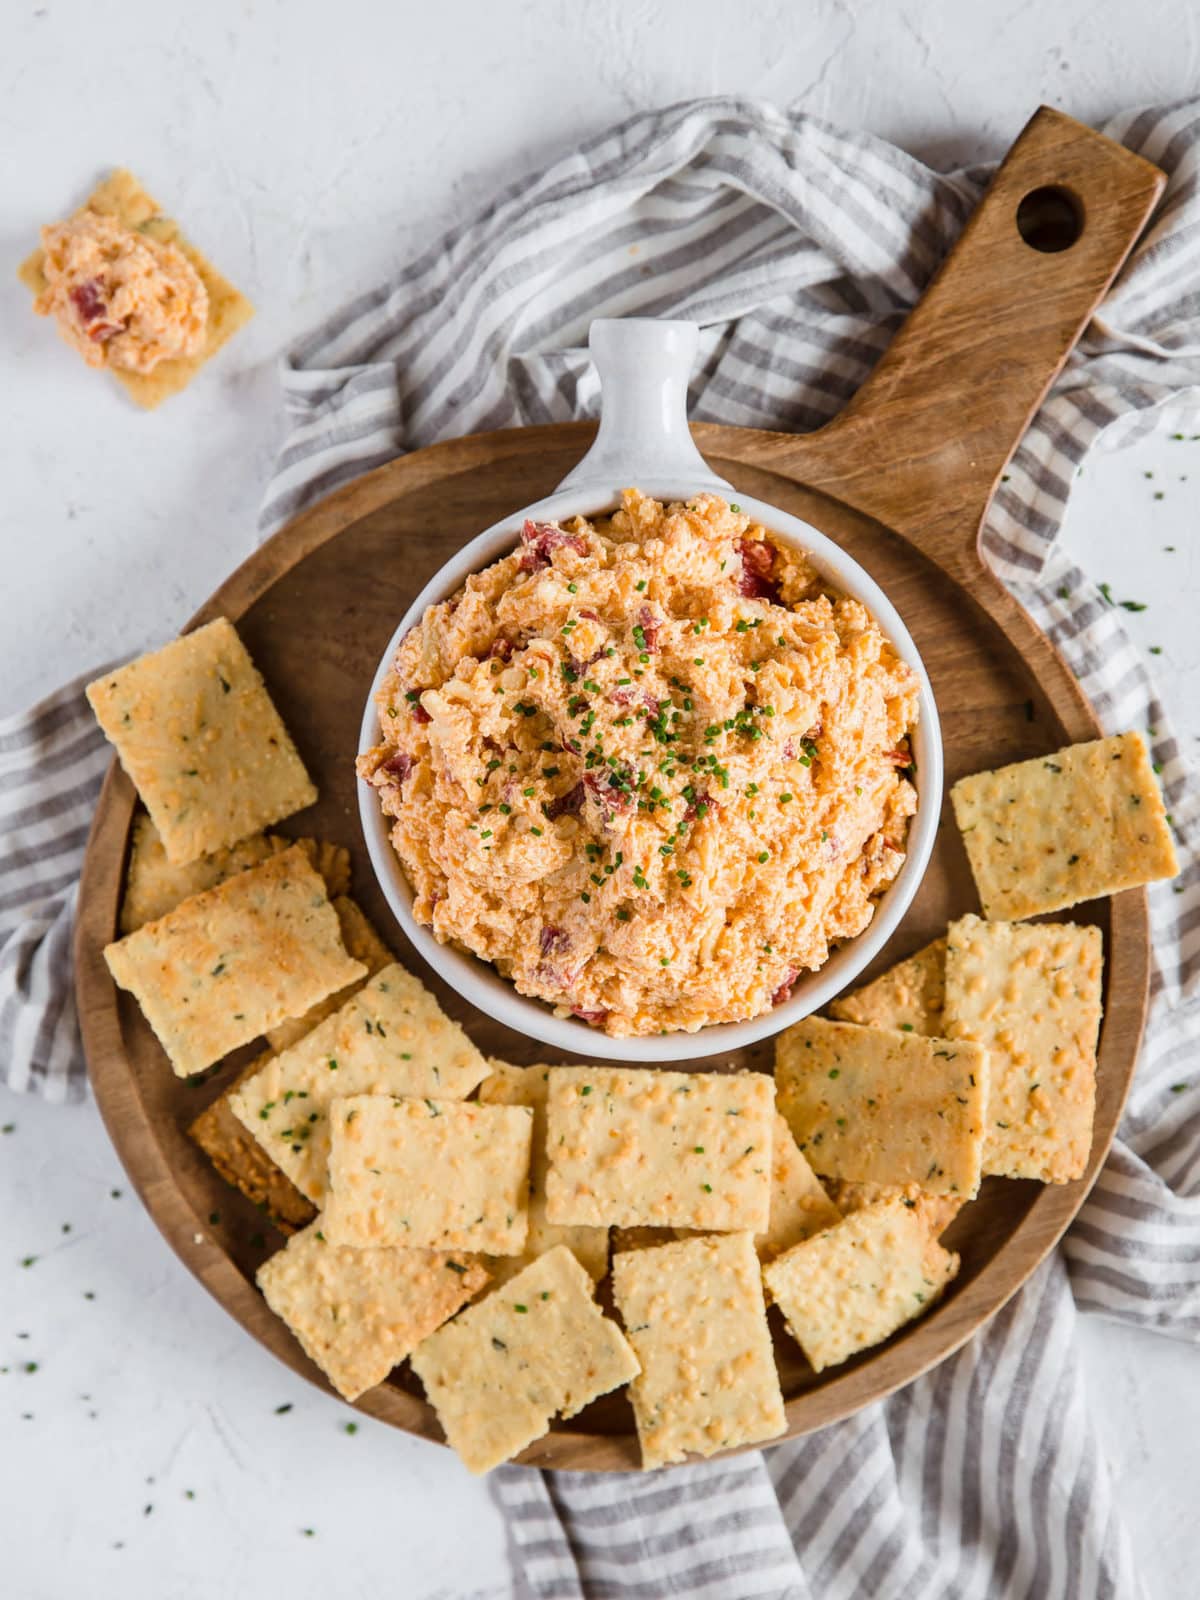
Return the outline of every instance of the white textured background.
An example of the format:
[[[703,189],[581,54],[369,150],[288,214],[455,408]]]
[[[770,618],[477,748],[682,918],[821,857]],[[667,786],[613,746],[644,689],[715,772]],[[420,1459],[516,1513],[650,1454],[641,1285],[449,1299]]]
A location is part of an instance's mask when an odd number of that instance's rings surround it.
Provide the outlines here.
[[[258,500],[282,429],[273,362],[297,335],[487,199],[495,188],[631,111],[710,92],[751,92],[875,132],[943,164],[999,154],[1040,100],[1096,123],[1114,108],[1196,93],[1198,10],[1186,0],[935,0],[931,3],[675,0],[464,0],[438,7],[342,0],[213,0],[189,8],[160,0],[7,0],[0,11],[0,653],[0,715],[83,669],[167,638],[249,548]],[[345,1409],[302,1384],[247,1339],[178,1265],[136,1203],[92,1109],[52,1110],[0,1093],[0,1594],[7,1600],[198,1600],[217,1595],[453,1600],[508,1592],[502,1526],[486,1492],[445,1452],[364,1421],[348,1436]],[[66,214],[110,165],[130,164],[261,309],[255,321],[193,392],[152,416],[137,415],[33,318],[12,273],[43,221]],[[1195,530],[1200,444],[1169,437],[1200,432],[1198,415],[1164,419],[1159,439],[1088,463],[1067,531],[1073,553],[1118,596],[1149,604],[1129,624],[1154,657],[1161,689],[1188,744],[1200,738],[1200,545]],[[1091,1321],[1082,1354],[1150,1597],[1180,1600],[1197,1592],[1200,1540],[1192,1503],[1200,1472],[1200,1359],[1191,1349]]]

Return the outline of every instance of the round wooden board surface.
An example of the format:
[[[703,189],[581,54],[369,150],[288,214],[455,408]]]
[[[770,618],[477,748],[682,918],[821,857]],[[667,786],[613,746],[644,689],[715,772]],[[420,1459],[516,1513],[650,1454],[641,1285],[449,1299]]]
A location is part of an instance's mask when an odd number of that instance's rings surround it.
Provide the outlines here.
[[[544,1057],[544,1047],[469,1009],[407,946],[374,882],[359,831],[353,765],[362,706],[380,656],[409,601],[454,548],[495,520],[549,492],[578,459],[593,431],[584,424],[467,437],[404,458],[342,488],[277,535],[238,570],[193,620],[234,619],[318,785],[321,799],[282,831],[332,839],[352,849],[355,895],[404,962],[417,972],[483,1051],[523,1064]],[[133,1000],[112,984],[101,954],[115,931],[135,795],[115,765],[104,786],[83,873],[77,948],[79,1006],[92,1081],[110,1135],[145,1204],[173,1248],[230,1313],[289,1366],[324,1387],[324,1380],[254,1288],[254,1270],[282,1241],[253,1205],[226,1186],[186,1135],[187,1126],[220,1092],[251,1052],[242,1052],[200,1087],[176,1078]],[[978,567],[974,596],[894,534],[767,466],[779,435],[699,426],[696,439],[713,467],[743,491],[807,519],[841,542],[890,594],[925,660],[943,721],[948,785],[967,772],[1042,753],[1095,732],[1094,718],[1059,660]],[[1105,932],[1107,977],[1094,1146],[1085,1179],[1063,1188],[989,1178],[945,1239],[962,1256],[962,1271],[939,1307],[890,1341],[817,1379],[771,1312],[790,1435],[822,1427],[901,1386],[960,1346],[1034,1270],[1074,1215],[1111,1141],[1134,1064],[1143,1022],[1148,958],[1145,893],[1136,891],[1079,910]],[[977,903],[962,845],[947,808],[932,863],[906,919],[872,971],[912,952]],[[522,1461],[561,1468],[628,1469],[639,1465],[629,1402],[619,1395],[599,1402],[528,1450]],[[441,1430],[404,1369],[358,1401],[359,1409],[407,1431],[439,1440]],[[769,1041],[739,1055],[695,1062],[772,1069]],[[1014,641],[989,616],[983,605],[999,612]]]

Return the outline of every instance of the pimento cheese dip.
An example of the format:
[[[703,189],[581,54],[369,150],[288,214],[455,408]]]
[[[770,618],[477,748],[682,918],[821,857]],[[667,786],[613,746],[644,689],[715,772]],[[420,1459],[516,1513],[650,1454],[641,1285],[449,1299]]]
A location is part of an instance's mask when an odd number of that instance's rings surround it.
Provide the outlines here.
[[[861,603],[828,591],[806,559],[714,494],[667,507],[630,489],[612,517],[525,525],[518,549],[471,578],[451,600],[431,606],[402,642],[378,696],[382,743],[359,758],[359,775],[377,788],[395,847],[414,891],[414,915],[439,938],[491,962],[522,992],[619,1035],[645,1035],[752,1018],[784,999],[801,973],[821,967],[835,944],[861,933],[904,859],[908,820],[916,808],[908,740],[918,717],[918,682]]]
[[[128,229],[110,216],[86,210],[67,221],[41,229],[46,287],[33,304],[36,313],[54,316],[63,337],[94,367],[112,367],[147,375],[164,360],[197,356],[204,349],[209,311],[208,293],[197,271],[176,246]]]

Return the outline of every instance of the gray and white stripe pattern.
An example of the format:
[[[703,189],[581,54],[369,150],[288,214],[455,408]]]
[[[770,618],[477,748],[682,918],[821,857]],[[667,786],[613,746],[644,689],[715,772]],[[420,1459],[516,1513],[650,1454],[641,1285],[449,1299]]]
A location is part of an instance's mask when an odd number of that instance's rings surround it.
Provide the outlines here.
[[[1073,1350],[1077,1306],[1193,1340],[1200,1334],[1200,1085],[1179,1091],[1200,1042],[1200,798],[1145,669],[1103,595],[1053,549],[1073,475],[1090,446],[1112,424],[1134,437],[1154,407],[1200,384],[1200,103],[1123,114],[1106,130],[1168,170],[1171,182],[1155,222],[1019,448],[985,529],[988,558],[1071,663],[1108,728],[1145,727],[1150,733],[1186,865],[1182,882],[1150,891],[1156,957],[1149,1033],[1118,1144],[1063,1250],[965,1350],[885,1403],[821,1434],[758,1454],[634,1478],[503,1470],[495,1479],[524,1589],[541,1600],[674,1594],[711,1600],[1061,1596],[1081,1600],[1140,1592]],[[834,414],[866,376],[967,217],[990,175],[984,167],[939,175],[883,142],[747,101],[719,98],[635,118],[499,195],[484,214],[442,239],[396,279],[358,300],[303,343],[283,373],[291,431],[263,505],[263,535],[338,484],[400,453],[457,433],[595,415],[599,390],[584,345],[594,315],[688,316],[702,323],[701,357],[691,390],[692,415],[717,422],[810,430]],[[104,755],[75,687],[0,729],[0,1033],[10,1083],[62,1099],[83,1083],[68,988],[71,886]]]
[[[0,1071],[10,1087],[59,1101],[84,1095],[85,1077],[74,1005],[71,947],[76,887],[83,853],[100,785],[111,754],[83,699],[79,682],[60,690],[24,714],[0,720]]]

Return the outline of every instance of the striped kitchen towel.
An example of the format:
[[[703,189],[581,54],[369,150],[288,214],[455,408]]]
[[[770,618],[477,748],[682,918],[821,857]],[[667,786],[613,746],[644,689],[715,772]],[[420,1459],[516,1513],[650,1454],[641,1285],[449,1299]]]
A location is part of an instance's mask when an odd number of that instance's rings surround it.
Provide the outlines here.
[[[1133,437],[1155,406],[1200,386],[1200,103],[1121,115],[1106,130],[1171,174],[1153,226],[1021,444],[985,529],[988,558],[1072,664],[1107,729],[1148,728],[1186,865],[1181,881],[1150,890],[1155,956],[1149,1031],[1119,1141],[1065,1246],[966,1349],[888,1401],[820,1434],[759,1453],[634,1478],[503,1469],[495,1478],[521,1590],[544,1600],[589,1596],[786,1597],[962,1597],[1090,1600],[1140,1591],[1073,1346],[1079,1308],[1191,1339],[1200,1334],[1200,1080],[1176,1093],[1200,1042],[1200,800],[1145,669],[1105,597],[1053,548],[1074,472],[1102,431]],[[983,167],[939,175],[884,142],[748,101],[722,97],[637,117],[499,195],[486,213],[441,239],[412,266],[332,319],[298,349],[283,374],[291,429],[261,513],[263,535],[340,483],[405,451],[463,432],[595,415],[599,391],[585,342],[592,317],[631,314],[696,319],[703,348],[690,395],[693,416],[725,423],[810,430],[834,414],[865,377],[960,229],[990,175]],[[75,686],[0,729],[0,1042],[9,1083],[59,1099],[82,1092],[83,1077],[68,985],[73,883],[105,753]]]

